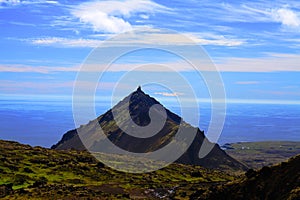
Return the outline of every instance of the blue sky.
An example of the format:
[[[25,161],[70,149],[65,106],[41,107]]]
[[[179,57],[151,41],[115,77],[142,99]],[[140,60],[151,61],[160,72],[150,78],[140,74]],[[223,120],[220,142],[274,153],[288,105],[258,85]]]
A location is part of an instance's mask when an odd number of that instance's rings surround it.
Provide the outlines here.
[[[300,102],[300,2],[296,0],[285,1],[281,0],[269,1],[256,0],[252,1],[211,1],[207,0],[167,1],[142,0],[108,1],[44,1],[0,0],[0,43],[1,47],[0,60],[0,91],[2,98],[9,96],[44,95],[60,96],[65,95],[72,95],[74,81],[82,63],[92,50],[106,40],[124,32],[139,29],[150,30],[161,38],[161,42],[171,43],[181,48],[186,45],[175,39],[173,33],[167,34],[156,30],[167,28],[188,36],[197,44],[202,46],[220,71],[223,80],[227,98],[233,101],[240,99],[244,101],[263,101],[268,100],[287,102]],[[187,79],[194,80],[195,74],[191,73],[172,56],[156,51],[141,51],[119,60],[113,71],[108,72],[104,78],[104,83],[99,94],[108,95],[120,77],[128,70],[130,65],[161,62],[172,66],[179,70]],[[160,88],[149,86],[148,91],[153,95],[168,97],[185,94],[177,91],[164,91]],[[199,92],[199,97],[207,98],[208,94],[201,88],[206,86],[196,80],[191,83],[194,89]],[[138,77],[143,77],[155,72],[140,71]],[[142,35],[136,40],[145,40]],[[108,50],[114,52],[115,48]],[[192,56],[196,52],[190,52]]]

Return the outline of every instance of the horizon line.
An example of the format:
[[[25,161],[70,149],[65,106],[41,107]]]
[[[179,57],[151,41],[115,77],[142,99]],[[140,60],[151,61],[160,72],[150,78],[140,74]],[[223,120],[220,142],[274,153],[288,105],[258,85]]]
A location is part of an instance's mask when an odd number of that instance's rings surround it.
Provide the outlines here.
[[[216,99],[212,101],[210,98],[197,98],[197,102],[200,103],[215,103],[238,104],[271,104],[294,105],[300,105],[300,100],[273,99],[242,99],[236,98]],[[56,101],[63,101],[68,102],[68,101],[72,102],[72,95],[46,95],[26,94],[1,94],[0,97],[0,101],[18,100],[35,101],[42,101],[40,102],[47,101],[47,102],[51,101],[55,102]],[[176,96],[168,97],[164,96],[160,96],[156,94],[151,94],[151,96],[156,98],[159,100],[165,102],[163,103],[170,102],[178,102]],[[112,96],[96,96],[95,98],[95,102],[100,101],[111,102],[112,98]],[[90,98],[86,96],[82,96],[82,102],[85,103]],[[126,96],[116,96],[117,99],[121,100]],[[192,101],[192,99],[188,98],[182,98],[186,101]]]

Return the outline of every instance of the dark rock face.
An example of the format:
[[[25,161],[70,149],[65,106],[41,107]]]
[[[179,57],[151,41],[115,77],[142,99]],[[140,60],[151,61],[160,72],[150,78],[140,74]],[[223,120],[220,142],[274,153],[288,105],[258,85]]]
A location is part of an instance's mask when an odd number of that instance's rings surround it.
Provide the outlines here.
[[[109,140],[119,147],[127,151],[139,153],[151,152],[163,147],[169,143],[177,132],[181,122],[189,129],[193,129],[197,133],[195,138],[188,150],[176,161],[179,163],[195,165],[200,165],[209,168],[244,170],[247,168],[246,167],[228,155],[216,144],[210,153],[205,158],[199,159],[198,154],[201,146],[205,137],[204,132],[184,122],[182,118],[166,109],[166,121],[162,129],[156,134],[150,137],[144,138],[135,137],[127,134],[118,127],[114,118],[112,110],[107,111],[107,112],[83,127],[86,131],[86,137],[96,138],[96,134],[99,129],[99,125]],[[129,102],[129,111],[130,117],[138,126],[147,126],[151,121],[149,114],[149,109],[154,105],[158,105],[162,106],[157,100],[144,93],[139,86],[139,88],[117,104],[113,109],[117,111],[119,116],[122,120],[122,124],[125,126],[130,126],[129,119],[121,115],[128,110],[128,106],[127,102]],[[86,149],[80,139],[75,129],[67,132],[59,142],[51,147],[54,149],[75,149],[82,150]],[[102,151],[97,142],[89,144],[88,149],[92,149],[94,151]],[[160,112],[156,110],[153,112]]]

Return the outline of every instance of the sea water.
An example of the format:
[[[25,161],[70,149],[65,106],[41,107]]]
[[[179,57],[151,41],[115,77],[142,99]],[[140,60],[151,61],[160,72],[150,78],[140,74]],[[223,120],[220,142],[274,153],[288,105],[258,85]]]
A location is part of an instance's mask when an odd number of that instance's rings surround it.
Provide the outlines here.
[[[76,127],[73,120],[72,105],[71,101],[63,100],[26,100],[18,99],[12,100],[6,99],[0,101],[0,139],[17,141],[26,144],[37,146],[49,147],[59,141],[64,133]],[[300,141],[300,105],[270,104],[249,104],[229,103],[226,110],[225,123],[218,142],[219,144],[248,141],[280,140],[291,141]],[[199,110],[200,116],[200,120],[199,124],[200,129],[207,133],[211,118],[211,108],[209,103],[202,103]],[[96,103],[96,114],[100,115],[107,111],[111,106],[109,102],[102,101]],[[181,109],[171,104],[164,105],[171,111],[181,115]],[[84,118],[84,111],[83,113],[82,124],[87,123],[90,119]],[[195,112],[195,108],[188,108],[187,112]],[[197,125],[194,120],[186,121],[193,125]]]

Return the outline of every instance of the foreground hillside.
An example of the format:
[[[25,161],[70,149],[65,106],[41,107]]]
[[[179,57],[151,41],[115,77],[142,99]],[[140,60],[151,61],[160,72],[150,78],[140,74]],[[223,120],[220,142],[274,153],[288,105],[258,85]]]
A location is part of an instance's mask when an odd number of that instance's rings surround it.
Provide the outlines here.
[[[88,152],[71,150],[67,151],[63,150],[54,150],[37,147],[33,147],[15,142],[0,141],[0,197],[7,199],[84,199],[88,198],[97,199],[150,199],[171,198],[178,199],[187,198],[198,190],[206,190],[213,185],[222,184],[235,179],[233,176],[218,171],[205,169],[199,166],[194,166],[178,164],[173,164],[163,169],[151,173],[139,174],[130,174],[118,172],[106,167],[91,156]]]
[[[245,175],[234,176],[215,170],[211,170],[196,166],[177,164],[173,164],[163,169],[154,172],[141,174],[131,174],[118,172],[105,166],[100,162],[95,159],[86,151],[64,150],[54,150],[20,144],[16,142],[0,141],[0,198],[7,199],[212,199],[243,199],[250,200],[261,199],[296,200],[300,199],[300,155],[280,164],[270,167],[263,167],[260,171],[248,170]]]
[[[283,162],[280,164],[270,167],[266,166],[259,170],[260,171],[248,170],[244,178],[237,180],[221,186],[218,186],[211,190],[206,191],[209,195],[205,194],[205,199],[209,199],[238,200],[242,199],[251,200],[300,200],[300,154],[287,162]],[[196,194],[192,199],[203,199],[203,195],[195,193]]]

